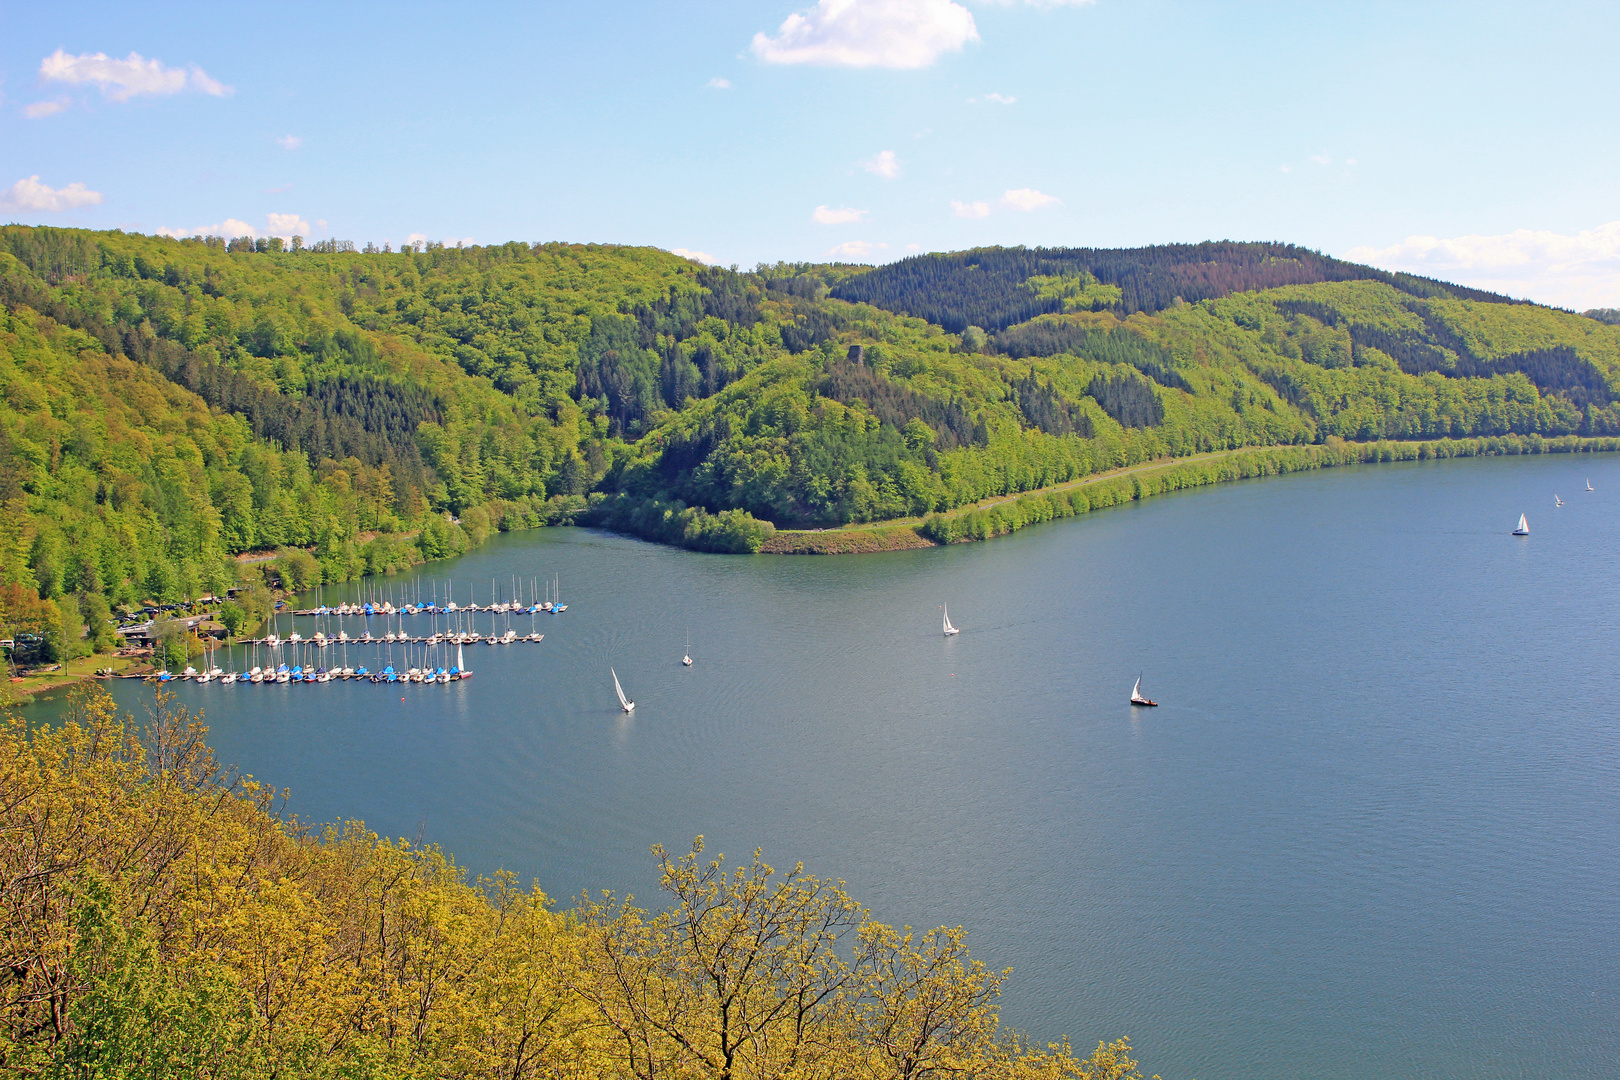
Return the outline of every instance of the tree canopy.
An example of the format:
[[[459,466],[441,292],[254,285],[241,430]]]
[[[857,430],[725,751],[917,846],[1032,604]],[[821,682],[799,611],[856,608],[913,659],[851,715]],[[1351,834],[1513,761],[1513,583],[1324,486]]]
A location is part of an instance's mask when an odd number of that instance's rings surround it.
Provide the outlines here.
[[[703,266],[651,248],[525,243],[391,253],[338,244],[289,251],[227,242],[10,226],[0,231],[0,577],[54,602],[72,594],[125,606],[222,590],[240,553],[295,547],[312,551],[327,582],[458,552],[493,530],[586,520],[708,550],[756,550],[773,528],[873,521],[939,511],[1152,458],[1228,448],[1353,440],[1616,433],[1620,326],[1441,283],[1359,267],[1288,245],[1219,243],[1132,249],[991,249],[917,257],[879,268],[784,263],[747,272]]]

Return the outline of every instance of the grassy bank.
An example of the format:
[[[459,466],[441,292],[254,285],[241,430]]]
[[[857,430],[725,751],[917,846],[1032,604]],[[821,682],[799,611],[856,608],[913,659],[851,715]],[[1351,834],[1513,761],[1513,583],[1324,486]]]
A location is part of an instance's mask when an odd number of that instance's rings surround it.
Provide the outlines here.
[[[71,659],[49,671],[40,671],[7,680],[4,686],[0,688],[0,705],[13,706],[31,703],[36,695],[64,688],[94,676],[96,671],[108,668],[120,673],[138,661],[128,657],[118,657],[111,654],[93,654],[88,656]]]
[[[773,554],[860,554],[935,546],[934,542],[921,536],[914,522],[867,527],[808,531],[778,531],[762,545],[761,552]]]
[[[1143,464],[1017,495],[1011,495],[923,518],[816,532],[780,531],[761,548],[763,552],[781,554],[854,554],[984,540],[1014,532],[1028,525],[1064,518],[1169,492],[1229,481],[1356,464],[1497,455],[1609,452],[1620,450],[1620,437],[1568,437],[1510,436],[1412,441],[1349,442],[1332,437],[1323,445],[1250,448],[1199,455],[1193,458]]]

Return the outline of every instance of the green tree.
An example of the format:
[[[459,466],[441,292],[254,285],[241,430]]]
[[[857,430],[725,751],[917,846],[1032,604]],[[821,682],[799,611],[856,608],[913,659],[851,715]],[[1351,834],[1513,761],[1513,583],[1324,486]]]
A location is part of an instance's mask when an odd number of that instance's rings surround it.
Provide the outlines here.
[[[250,585],[238,595],[234,603],[242,610],[244,618],[243,625],[255,629],[269,620],[274,608],[274,599],[270,591],[261,581]]]
[[[113,890],[94,871],[83,879],[80,899],[73,912],[75,933],[66,982],[75,989],[65,1019],[66,1036],[54,1047],[53,1064],[63,1077],[150,1080],[206,1075],[247,1076],[253,1072],[246,1003],[226,982],[211,974],[208,965],[164,965],[146,922],[123,923]]]
[[[237,603],[228,601],[222,605],[219,614],[219,619],[230,638],[235,638],[246,623],[248,618],[247,612]]]
[[[297,548],[284,549],[279,555],[275,564],[285,589],[295,592],[304,592],[321,583],[322,577],[321,564],[310,552]]]
[[[95,652],[109,652],[116,646],[117,640],[112,621],[110,608],[105,597],[100,592],[90,592],[80,595],[80,608],[82,616],[87,624],[90,645]]]
[[[153,620],[151,631],[154,652],[153,661],[157,667],[177,672],[185,667],[191,654],[189,629],[183,620],[160,616]]]

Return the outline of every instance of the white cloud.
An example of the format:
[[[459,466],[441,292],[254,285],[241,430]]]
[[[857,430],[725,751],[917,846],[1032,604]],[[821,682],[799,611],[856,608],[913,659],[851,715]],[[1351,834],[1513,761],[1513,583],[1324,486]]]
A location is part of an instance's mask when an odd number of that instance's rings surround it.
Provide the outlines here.
[[[869,258],[876,252],[887,248],[887,243],[876,243],[868,241],[852,240],[839,244],[828,251],[828,256],[858,260],[865,260]]]
[[[156,229],[156,234],[178,238],[201,235],[217,235],[232,238],[247,236],[256,238],[261,234],[258,229],[244,221],[233,218],[228,218],[219,223],[188,229],[173,229],[161,226]]]
[[[428,239],[427,235],[422,233],[412,233],[407,236],[404,246],[413,247],[418,245],[425,244]]]
[[[1573,234],[1525,229],[1499,235],[1471,235],[1445,239],[1418,235],[1386,248],[1358,247],[1347,252],[1345,258],[1394,270],[1401,270],[1577,309],[1620,305],[1620,221],[1615,221]]]
[[[1319,165],[1324,166],[1332,164],[1332,157],[1324,153],[1311,156],[1310,160]]]
[[[720,90],[730,89],[732,84],[726,79],[722,77],[714,77],[709,80],[706,85],[708,88]]]
[[[270,213],[266,215],[267,225],[266,235],[274,235],[288,237],[299,235],[307,237],[311,234],[312,230],[308,221],[295,214]]]
[[[1010,189],[1005,192],[1001,200],[1003,204],[1019,211],[1031,211],[1059,204],[1060,200],[1055,197],[1031,188]]]
[[[209,95],[219,97],[228,96],[234,93],[234,88],[224,84],[210,77],[198,66],[194,64],[189,67],[189,81],[192,88]]]
[[[885,150],[862,163],[862,167],[867,171],[889,180],[896,179],[900,174],[901,168],[895,153],[890,150]]]
[[[951,206],[956,217],[975,219],[988,217],[991,209],[989,203],[984,201],[978,201],[967,203],[952,199]]]
[[[42,118],[64,110],[70,105],[71,99],[65,97],[52,100],[32,103],[23,108],[24,116],[30,119]]]
[[[1017,96],[1005,96],[997,92],[992,92],[985,95],[985,100],[994,103],[1005,105],[1013,105],[1017,100]]]
[[[780,26],[775,37],[757,32],[750,49],[761,60],[768,63],[911,69],[929,66],[944,52],[958,51],[979,37],[972,13],[952,0],[819,0],[811,9],[791,14]]]
[[[1292,172],[1292,165],[1285,164],[1280,166],[1280,171],[1286,174]]]
[[[910,243],[904,246],[906,251],[915,252],[921,251],[922,247],[920,244],[914,243]]]
[[[304,141],[300,136],[288,135],[276,138],[276,142],[285,149],[290,151],[299,149]]]
[[[255,238],[277,236],[289,239],[296,234],[308,238],[314,231],[307,220],[296,214],[268,213],[266,217],[266,227],[258,228],[240,219],[228,218],[218,223],[183,229],[160,227],[156,229],[156,234],[179,238],[201,235],[215,235],[233,238],[244,236]],[[319,228],[324,228],[325,221],[316,223]]]
[[[19,211],[60,212],[103,203],[103,195],[99,192],[87,189],[83,182],[73,182],[60,189],[54,189],[40,182],[40,178],[37,174],[26,179],[20,180],[0,194],[0,208]]]
[[[868,211],[846,207],[832,208],[825,205],[821,205],[816,207],[811,216],[812,220],[816,223],[826,225],[839,225],[857,223],[865,219],[868,215]]]
[[[709,265],[718,265],[719,259],[712,255],[705,252],[678,247],[670,249],[673,254],[688,259]]]
[[[200,67],[193,65],[187,70],[167,67],[155,59],[148,59],[133,51],[123,60],[112,59],[103,53],[70,55],[60,48],[42,61],[39,73],[43,80],[65,82],[71,85],[88,84],[96,86],[109,99],[122,102],[142,94],[159,95],[176,94],[189,87],[200,92],[216,96],[228,96],[234,89],[209,77]]]

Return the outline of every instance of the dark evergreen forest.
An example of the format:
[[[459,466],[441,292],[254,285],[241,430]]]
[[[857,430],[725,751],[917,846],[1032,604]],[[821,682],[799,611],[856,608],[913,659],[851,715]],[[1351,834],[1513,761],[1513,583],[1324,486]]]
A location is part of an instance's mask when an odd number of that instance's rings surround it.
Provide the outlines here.
[[[1063,311],[1062,299],[1040,296],[1024,286],[1029,278],[1086,274],[1121,291],[1116,313],[1159,312],[1179,302],[1190,303],[1240,292],[1289,285],[1356,280],[1378,280],[1417,297],[1447,297],[1505,303],[1516,303],[1508,297],[1405,274],[1392,273],[1335,259],[1293,244],[1219,242],[1124,249],[1056,248],[985,248],[953,253],[914,256],[843,281],[831,290],[836,298],[870,304],[936,322],[955,334],[973,325],[994,332],[1041,315]]]

